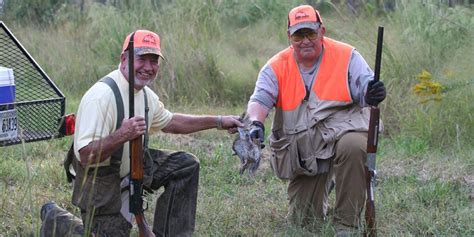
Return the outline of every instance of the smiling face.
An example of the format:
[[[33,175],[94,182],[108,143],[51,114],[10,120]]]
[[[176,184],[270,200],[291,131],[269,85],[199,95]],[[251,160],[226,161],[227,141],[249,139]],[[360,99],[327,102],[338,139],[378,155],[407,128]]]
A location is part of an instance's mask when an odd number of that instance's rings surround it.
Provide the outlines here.
[[[134,73],[135,77],[134,84],[135,89],[139,90],[151,84],[155,79],[157,75],[159,68],[159,56],[155,54],[146,54],[142,55],[135,55],[134,60]],[[128,80],[128,53],[123,53],[121,56],[121,64],[120,69],[125,78]]]
[[[320,55],[322,51],[322,41],[326,28],[322,27],[316,31],[308,28],[304,28],[297,31],[292,35],[288,35],[291,45],[294,49],[296,58],[299,62],[314,62]]]

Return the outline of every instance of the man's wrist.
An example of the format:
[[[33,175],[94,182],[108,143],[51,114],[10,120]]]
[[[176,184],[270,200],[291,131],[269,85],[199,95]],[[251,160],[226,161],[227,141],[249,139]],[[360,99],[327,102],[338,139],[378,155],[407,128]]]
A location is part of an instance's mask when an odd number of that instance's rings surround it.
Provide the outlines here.
[[[221,115],[218,115],[216,119],[216,128],[220,130],[221,129],[223,129],[223,119]]]
[[[264,129],[264,124],[261,122],[257,120],[253,120],[255,121],[252,121],[252,125],[259,127],[263,129]]]
[[[263,148],[265,147],[263,143],[264,141],[265,130],[264,125],[263,123],[257,120],[253,121],[252,120],[251,127],[250,136],[253,138],[257,138],[260,142],[261,148]]]

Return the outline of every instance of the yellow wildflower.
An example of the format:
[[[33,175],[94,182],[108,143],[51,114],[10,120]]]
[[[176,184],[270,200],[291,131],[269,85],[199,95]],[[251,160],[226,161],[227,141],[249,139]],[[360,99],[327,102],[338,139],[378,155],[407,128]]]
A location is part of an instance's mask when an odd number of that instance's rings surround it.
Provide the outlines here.
[[[437,82],[431,82],[429,86],[429,90],[431,94],[435,95],[436,94],[440,94],[442,92],[442,88],[443,88],[441,84]]]
[[[427,81],[431,80],[432,75],[427,71],[426,70],[422,70],[422,72],[417,76],[418,80],[423,81]]]
[[[438,101],[442,99],[441,93],[442,93],[444,88],[441,83],[437,82],[432,79],[432,75],[427,71],[423,69],[421,73],[417,75],[417,79],[419,80],[419,83],[415,84],[412,88],[413,93],[418,96],[422,97],[426,97],[420,101],[422,102],[420,103],[425,103],[431,100]]]

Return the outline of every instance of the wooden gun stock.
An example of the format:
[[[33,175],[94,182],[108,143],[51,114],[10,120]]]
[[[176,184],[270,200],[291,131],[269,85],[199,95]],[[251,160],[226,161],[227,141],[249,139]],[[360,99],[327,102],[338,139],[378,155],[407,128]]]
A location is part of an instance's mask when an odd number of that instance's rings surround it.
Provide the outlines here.
[[[136,223],[137,221],[137,226],[139,230],[139,236],[142,237],[155,237],[155,235],[150,228],[147,223],[144,217],[144,214],[137,214],[139,215],[135,215]]]
[[[130,151],[131,156],[130,167],[131,171],[130,180],[130,212],[134,214],[134,215],[138,215],[143,213],[143,200],[142,196],[143,192],[142,185],[144,173],[143,168],[143,159],[142,140],[142,136],[139,137],[131,141],[131,147]]]
[[[131,164],[131,175],[131,179],[142,180],[144,176],[143,161],[143,147],[142,136],[140,136],[131,141],[131,157],[132,155]]]
[[[154,237],[154,234],[148,225],[145,219],[143,207],[143,179],[144,175],[143,162],[143,151],[142,136],[140,136],[132,141],[131,142],[131,154],[132,158],[131,162],[130,193],[130,212],[134,214],[139,232],[139,237]]]
[[[370,115],[368,135],[367,147],[366,176],[367,197],[366,201],[365,218],[365,229],[364,236],[376,237],[376,224],[375,213],[374,194],[374,190],[376,175],[375,165],[376,163],[376,156],[378,140],[379,126],[380,114],[380,110],[376,106],[372,106],[370,110]],[[378,81],[380,76],[381,61],[383,40],[383,32],[384,28],[379,25],[378,32],[376,54],[374,77],[374,81]]]
[[[134,214],[139,231],[139,237],[156,237],[150,229],[144,217],[143,202],[143,180],[144,174],[143,161],[143,145],[142,136],[140,136],[130,141],[130,173],[129,194],[129,211]],[[128,61],[129,75],[128,79],[129,83],[129,116],[130,118],[134,117],[134,33],[132,33],[128,45]]]
[[[380,111],[378,107],[372,107],[370,113],[369,129],[368,133],[367,154],[367,162],[365,170],[366,174],[366,180],[367,194],[365,214],[365,221],[366,227],[364,235],[365,236],[375,237],[376,235],[375,204],[374,203],[374,187],[376,175],[375,164],[375,160],[376,156],[379,125]]]

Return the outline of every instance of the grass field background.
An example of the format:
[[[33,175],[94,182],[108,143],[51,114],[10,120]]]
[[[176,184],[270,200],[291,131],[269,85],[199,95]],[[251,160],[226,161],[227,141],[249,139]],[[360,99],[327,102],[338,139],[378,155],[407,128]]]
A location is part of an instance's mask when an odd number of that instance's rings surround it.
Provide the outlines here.
[[[474,236],[474,104],[474,79],[472,66],[474,62],[474,15],[472,6],[449,7],[436,1],[411,1],[399,0],[394,11],[385,12],[377,9],[374,1],[367,1],[357,14],[350,13],[345,6],[326,2],[319,6],[329,37],[353,44],[370,65],[374,65],[377,26],[384,25],[385,31],[381,76],[388,91],[387,99],[380,106],[385,128],[380,140],[377,158],[378,181],[375,195],[379,236]],[[171,111],[201,114],[241,114],[253,89],[258,71],[273,54],[288,46],[286,34],[286,15],[288,10],[304,1],[254,0],[250,1],[214,0],[136,1],[140,3],[105,1],[105,5],[86,0],[83,7],[69,1],[5,1],[0,17],[66,96],[68,113],[75,112],[82,95],[92,84],[117,66],[123,38],[134,29],[147,28],[161,34],[163,51],[167,60],[163,65],[153,88]],[[265,149],[265,158],[255,178],[238,175],[239,159],[232,155],[231,146],[234,137],[222,131],[212,130],[189,135],[158,134],[151,139],[151,147],[190,151],[201,159],[201,171],[195,236],[311,236],[315,234],[286,222],[287,205],[286,183],[276,178],[269,167],[269,150]],[[62,162],[72,138],[65,138],[0,148],[0,236],[39,236],[40,221],[39,210],[46,201],[54,200],[62,207],[76,214],[78,210],[70,204],[71,190],[62,168]],[[329,220],[316,235],[329,236],[334,234]],[[148,219],[152,220],[156,194],[147,198],[149,202]],[[271,126],[271,119],[266,120],[267,131]]]

